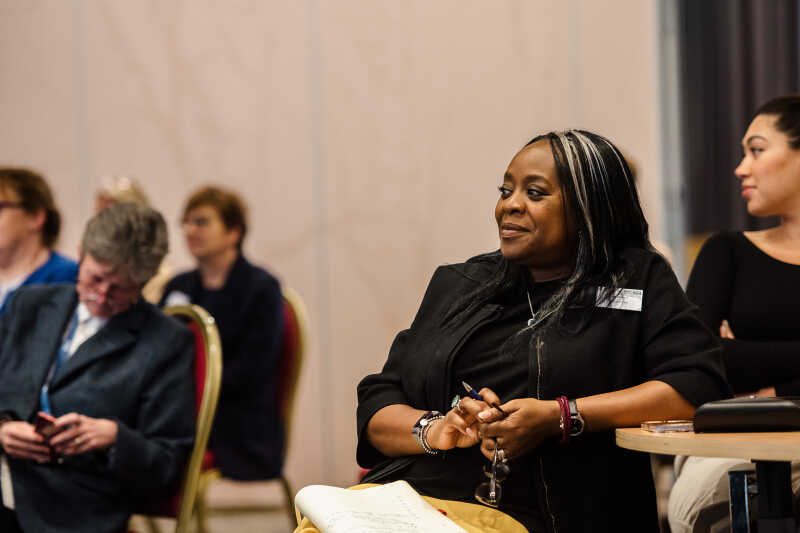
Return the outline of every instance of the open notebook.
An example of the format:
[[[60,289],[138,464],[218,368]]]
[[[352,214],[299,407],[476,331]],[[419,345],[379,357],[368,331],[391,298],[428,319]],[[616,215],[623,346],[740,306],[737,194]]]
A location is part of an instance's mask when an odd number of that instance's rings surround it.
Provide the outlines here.
[[[310,485],[300,490],[295,497],[295,504],[301,513],[309,518],[322,533],[426,533],[435,531],[445,533],[466,533],[466,530],[444,516],[416,492],[407,482],[401,480],[387,484],[360,490],[350,490],[324,485]]]

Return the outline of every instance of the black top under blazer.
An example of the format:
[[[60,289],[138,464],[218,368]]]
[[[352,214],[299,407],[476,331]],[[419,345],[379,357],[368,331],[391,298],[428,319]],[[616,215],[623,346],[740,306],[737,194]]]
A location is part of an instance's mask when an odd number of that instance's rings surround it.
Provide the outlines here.
[[[130,515],[143,507],[146,501],[158,501],[169,496],[181,479],[194,438],[195,420],[192,334],[181,323],[162,314],[157,308],[140,298],[131,308],[113,317],[94,335],[85,341],[66,362],[50,385],[51,408],[55,417],[74,412],[95,418],[113,419],[119,424],[116,444],[109,451],[95,451],[65,458],[62,464],[9,459],[17,517],[24,532],[41,533],[70,531],[91,533],[124,531]],[[74,284],[25,287],[17,292],[0,318],[0,412],[31,423],[39,409],[40,390],[61,344],[64,331],[76,308],[77,296]]]
[[[171,293],[178,291],[188,296],[191,302],[205,308],[216,320],[222,342],[223,376],[219,402],[208,447],[214,452],[215,462],[225,477],[241,480],[270,479],[281,475],[284,453],[285,437],[280,417],[277,393],[277,371],[280,355],[283,327],[283,301],[279,282],[265,270],[250,264],[239,254],[222,289],[210,291],[203,288],[199,270],[182,273],[171,280],[165,288],[162,306],[169,298]]]

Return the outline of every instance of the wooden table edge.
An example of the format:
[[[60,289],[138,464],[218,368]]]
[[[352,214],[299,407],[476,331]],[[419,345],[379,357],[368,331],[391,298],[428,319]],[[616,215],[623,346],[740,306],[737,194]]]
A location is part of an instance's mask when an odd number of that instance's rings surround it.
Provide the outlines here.
[[[692,455],[697,456],[738,458],[754,460],[779,461],[800,460],[800,432],[725,433],[707,433],[697,434],[689,432],[655,433],[636,428],[619,428],[615,430],[616,444],[623,448],[642,452],[672,455]]]

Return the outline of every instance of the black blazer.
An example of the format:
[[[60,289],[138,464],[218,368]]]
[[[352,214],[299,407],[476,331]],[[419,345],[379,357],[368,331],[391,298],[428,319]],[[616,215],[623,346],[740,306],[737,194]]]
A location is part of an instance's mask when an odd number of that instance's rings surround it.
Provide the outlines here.
[[[203,289],[200,272],[196,270],[178,275],[167,284],[161,304],[165,303],[174,292],[184,293],[192,303],[202,306],[216,319],[222,343],[223,378],[219,402],[208,447],[214,452],[216,464],[225,477],[242,480],[270,479],[280,475],[283,462],[285,437],[279,414],[276,382],[283,330],[283,302],[279,282],[266,271],[249,263],[240,255],[234,264],[222,289],[210,291]]]
[[[71,356],[50,386],[51,407],[55,416],[76,412],[90,417],[115,419],[119,427],[116,444],[108,451],[96,451],[66,458],[62,464],[38,464],[33,461],[8,459],[12,476],[17,517],[25,532],[124,532],[130,514],[140,508],[145,500],[156,499],[172,490],[183,475],[185,463],[193,443],[195,423],[194,408],[193,338],[184,326],[141,299],[129,309],[114,317]],[[40,390],[60,345],[64,329],[78,303],[74,284],[29,287],[19,290],[0,319],[0,411],[20,420],[32,421],[39,408]]]

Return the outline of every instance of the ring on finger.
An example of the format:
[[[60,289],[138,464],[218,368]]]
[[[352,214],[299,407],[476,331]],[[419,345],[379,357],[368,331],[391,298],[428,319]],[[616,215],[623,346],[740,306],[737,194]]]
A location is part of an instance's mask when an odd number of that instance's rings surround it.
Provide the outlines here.
[[[461,406],[461,402],[462,398],[458,395],[455,395],[452,400],[451,403],[451,408],[455,410],[459,415],[464,416],[465,412]]]

